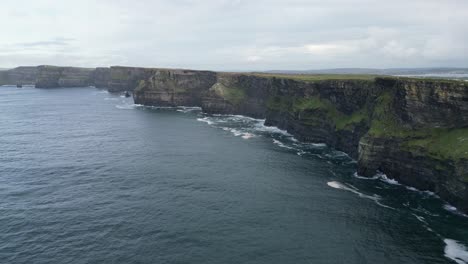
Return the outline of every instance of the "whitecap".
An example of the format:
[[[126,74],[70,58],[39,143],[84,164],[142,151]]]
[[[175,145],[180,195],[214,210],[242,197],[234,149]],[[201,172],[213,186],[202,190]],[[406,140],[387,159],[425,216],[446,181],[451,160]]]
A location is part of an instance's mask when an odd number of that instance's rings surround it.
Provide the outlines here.
[[[130,110],[130,109],[134,109],[140,105],[134,104],[125,104],[123,105],[116,105],[115,107],[119,109]]]
[[[273,143],[280,147],[288,149],[293,149],[295,148],[286,145],[280,141],[275,139],[273,139]]]
[[[249,139],[253,137],[254,137],[254,135],[250,133],[244,133],[242,136],[243,139]]]
[[[344,184],[337,181],[330,181],[332,182],[327,182],[327,185],[333,188],[345,190],[352,192],[360,196],[360,197],[367,198],[374,200],[381,198],[377,195],[373,196],[366,195],[357,191],[359,190],[355,187],[351,185]]]
[[[302,156],[302,155],[306,154],[306,152],[302,150],[299,150],[297,153],[298,156]]]
[[[398,181],[394,179],[388,178],[386,174],[382,173],[378,173],[377,175],[380,180],[389,184],[394,185],[401,185]]]
[[[197,121],[204,122],[208,124],[208,125],[212,125],[214,122],[209,119],[209,117],[206,117],[202,118],[197,118]]]
[[[119,100],[119,98],[113,97],[105,97],[104,100],[113,100],[114,101],[115,100]]]
[[[201,109],[200,107],[196,107],[184,106],[178,106],[176,111],[178,112],[187,113],[193,112],[196,111],[200,111]]]
[[[457,241],[452,239],[445,239],[443,240],[446,245],[444,249],[444,254],[447,258],[451,259],[457,263],[460,264],[467,264],[468,262],[468,253],[467,249],[464,245]]]
[[[266,126],[264,125],[265,121],[264,119],[256,119],[257,123],[254,125],[254,129],[261,132],[266,132],[274,134],[281,134],[288,137],[292,137],[292,135],[285,130],[279,129],[278,127],[274,126]],[[294,138],[291,140],[296,141],[298,140]]]
[[[353,177],[360,179],[367,180],[375,180],[379,179],[379,175],[377,174],[371,177],[367,177],[358,175],[358,174],[356,171],[353,175]]]
[[[357,188],[351,185],[346,185],[342,183],[335,181],[329,181],[331,182],[327,182],[327,185],[331,187],[336,189],[340,189],[348,191],[358,195],[359,197],[372,200],[373,201],[378,205],[386,208],[396,210],[395,208],[385,205],[380,202],[381,197],[375,194],[372,196],[364,194],[360,192],[359,192]]]
[[[449,204],[444,204],[443,206],[443,210],[444,209],[448,211],[457,215],[463,216],[464,217],[468,217],[468,215],[465,214],[461,212],[455,207]]]
[[[201,109],[201,107],[191,107],[183,106],[179,106],[175,108],[177,109],[176,111],[184,113],[187,113],[195,111],[200,111]]]

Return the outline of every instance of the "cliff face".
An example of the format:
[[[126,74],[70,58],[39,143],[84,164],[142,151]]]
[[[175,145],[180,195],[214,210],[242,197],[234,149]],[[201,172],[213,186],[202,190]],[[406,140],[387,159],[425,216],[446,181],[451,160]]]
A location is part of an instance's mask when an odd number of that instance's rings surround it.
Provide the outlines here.
[[[139,84],[140,80],[145,80],[151,76],[152,69],[144,68],[126,67],[118,66],[112,66],[110,69],[110,77],[108,83],[108,89],[110,92],[133,91]]]
[[[358,174],[370,176],[380,171],[405,184],[426,190],[431,190],[463,210],[468,211],[468,87],[467,83],[438,80],[425,80],[390,78],[380,78],[365,80],[321,80],[305,81],[300,79],[242,74],[170,70],[155,71],[135,89],[135,102],[147,105],[176,106],[178,105],[201,106],[206,113],[239,114],[266,119],[265,124],[277,126],[288,131],[299,139],[306,141],[326,143],[330,146],[347,153],[358,161]]]
[[[82,87],[94,85],[93,75],[94,73],[94,69],[87,68],[67,67],[43,66],[38,66],[37,68],[38,74],[37,72],[36,87],[39,88],[45,88],[68,87]]]
[[[94,86],[98,88],[107,88],[109,84],[110,78],[110,68],[101,67],[97,67],[99,68],[96,68],[93,74],[93,76]]]
[[[135,103],[139,104],[161,106],[200,106],[202,101],[202,96],[206,90],[216,82],[216,73],[207,71],[174,70],[160,69],[155,69],[149,72],[150,77],[140,81],[138,86],[135,91],[134,96]]]
[[[468,212],[468,125],[466,121],[468,114],[468,85],[462,82],[442,81],[412,80],[404,79],[391,81],[387,79],[391,84],[377,100],[373,110],[370,125],[370,129],[359,142],[358,173],[365,175],[370,175],[379,170],[408,185],[433,191],[463,210]]]
[[[18,67],[13,69],[2,71],[0,71],[0,85],[6,85],[27,84],[34,84],[36,79],[37,72],[37,68],[35,67],[31,67],[21,66],[23,67]]]

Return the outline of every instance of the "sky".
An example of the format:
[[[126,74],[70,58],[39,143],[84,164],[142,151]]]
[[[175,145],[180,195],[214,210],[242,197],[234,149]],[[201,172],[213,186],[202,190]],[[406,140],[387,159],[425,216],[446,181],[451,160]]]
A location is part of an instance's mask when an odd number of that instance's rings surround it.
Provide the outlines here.
[[[50,65],[91,67],[116,65],[221,70],[297,70],[337,68],[446,67],[468,67],[468,0],[462,0],[292,0],[166,0],[1,0],[0,22],[3,27],[0,36],[0,67],[13,67],[21,65]]]

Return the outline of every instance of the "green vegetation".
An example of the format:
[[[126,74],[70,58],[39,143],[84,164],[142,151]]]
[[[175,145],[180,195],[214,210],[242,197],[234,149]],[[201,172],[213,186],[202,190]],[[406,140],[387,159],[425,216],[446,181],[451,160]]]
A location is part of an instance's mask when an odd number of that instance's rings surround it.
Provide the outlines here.
[[[267,102],[267,108],[282,112],[290,112],[296,114],[300,117],[302,124],[316,125],[317,121],[316,118],[321,116],[317,112],[313,113],[309,112],[312,110],[318,110],[324,114],[335,124],[336,130],[353,130],[353,125],[368,120],[368,112],[366,106],[350,115],[347,115],[338,110],[333,103],[326,99],[323,99],[317,96],[305,98],[285,97],[272,97]]]
[[[418,152],[422,150],[426,152],[432,157],[438,159],[452,159],[457,160],[463,158],[468,159],[468,128],[456,129],[434,128],[427,128],[415,129],[401,125],[396,117],[393,108],[393,96],[389,91],[378,98],[377,103],[374,109],[372,118],[371,127],[368,133],[372,136],[377,137],[391,137],[400,138],[403,142],[402,147],[410,151]]]
[[[144,80],[140,80],[136,88],[134,89],[137,90],[145,90],[146,86],[146,81]]]
[[[238,87],[228,86],[226,86],[220,83],[216,83],[212,88],[217,95],[223,98],[227,101],[235,105],[237,105],[241,103],[245,98],[246,97],[245,92],[244,90]]]
[[[439,77],[392,77],[394,78],[405,81],[410,81],[429,82],[433,82],[451,84],[457,84],[468,85],[468,84],[465,80],[461,79],[450,79]]]
[[[404,143],[404,147],[411,151],[412,150],[417,151],[420,147],[426,150],[431,157],[438,159],[452,159],[456,160],[461,159],[468,159],[468,128],[452,129],[434,129],[425,130],[425,137],[421,138],[412,139]]]
[[[248,73],[251,75],[261,77],[272,78],[276,78],[289,79],[303,81],[313,81],[334,80],[358,80],[373,81],[379,75],[349,74],[286,74],[254,73]]]
[[[111,79],[114,80],[125,81],[129,79],[129,74],[124,70],[115,69],[111,69],[110,74],[111,75]]]
[[[336,129],[339,130],[350,129],[352,124],[357,124],[362,122],[366,122],[368,119],[368,113],[367,108],[366,106],[361,109],[357,111],[356,111],[349,116],[344,114],[340,116],[337,117],[335,121],[336,125]]]
[[[402,148],[416,152],[423,151],[432,157],[438,159],[449,159],[458,160],[463,158],[468,160],[468,128],[456,129],[429,128],[419,129],[414,129],[402,125],[398,120],[393,108],[393,95],[389,90],[379,97],[373,110],[369,133],[370,136],[377,137],[399,138],[402,142]],[[288,112],[298,117],[303,124],[312,126],[319,125],[321,119],[324,115],[335,124],[335,130],[352,130],[356,124],[363,122],[369,122],[369,114],[367,105],[349,115],[342,113],[329,100],[318,97],[299,98],[282,96],[283,97],[271,97],[267,102],[267,107],[272,110],[283,112]]]
[[[407,132],[398,123],[397,119],[393,110],[393,94],[389,91],[387,91],[378,98],[377,99],[376,104],[373,111],[372,118],[371,127],[369,131],[369,135],[377,137],[388,136],[404,137]]]

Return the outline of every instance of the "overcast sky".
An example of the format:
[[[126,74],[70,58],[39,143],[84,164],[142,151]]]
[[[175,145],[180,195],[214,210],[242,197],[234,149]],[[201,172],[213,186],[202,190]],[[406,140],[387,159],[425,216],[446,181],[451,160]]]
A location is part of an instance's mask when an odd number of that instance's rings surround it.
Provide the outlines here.
[[[0,37],[0,67],[44,64],[82,66],[99,66],[122,65],[152,67],[175,67],[220,70],[265,70],[278,69],[287,70],[353,67],[424,67],[443,66],[468,67],[468,0],[462,0],[317,0],[231,0],[159,0],[0,0],[0,22],[2,26]]]

